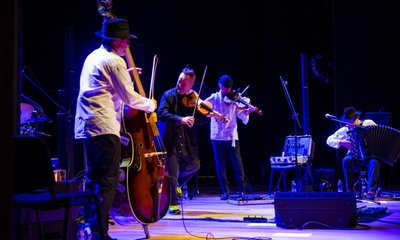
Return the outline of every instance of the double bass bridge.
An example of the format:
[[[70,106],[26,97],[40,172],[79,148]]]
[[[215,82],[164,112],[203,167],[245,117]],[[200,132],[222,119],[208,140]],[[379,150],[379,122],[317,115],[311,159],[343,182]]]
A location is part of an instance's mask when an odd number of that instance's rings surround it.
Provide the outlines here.
[[[145,158],[149,158],[162,155],[166,155],[168,153],[166,152],[151,152],[149,153],[145,153],[144,156]]]

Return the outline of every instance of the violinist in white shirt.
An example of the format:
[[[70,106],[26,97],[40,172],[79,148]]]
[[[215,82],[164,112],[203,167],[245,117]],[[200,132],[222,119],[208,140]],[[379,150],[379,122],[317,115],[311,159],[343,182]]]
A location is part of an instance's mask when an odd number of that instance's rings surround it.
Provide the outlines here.
[[[221,91],[214,93],[204,101],[210,102],[212,105],[212,109],[224,115],[224,117],[230,121],[224,121],[213,118],[211,120],[210,129],[210,136],[214,152],[215,163],[220,186],[223,192],[220,200],[226,200],[230,197],[229,183],[226,174],[226,159],[225,153],[227,149],[235,172],[235,179],[237,186],[237,191],[240,197],[245,197],[245,187],[246,185],[244,169],[240,150],[237,126],[237,117],[246,125],[249,121],[249,116],[250,112],[255,111],[255,108],[241,107],[233,101],[227,100],[227,96],[232,93],[233,79],[227,75],[223,75],[219,80],[218,85]]]

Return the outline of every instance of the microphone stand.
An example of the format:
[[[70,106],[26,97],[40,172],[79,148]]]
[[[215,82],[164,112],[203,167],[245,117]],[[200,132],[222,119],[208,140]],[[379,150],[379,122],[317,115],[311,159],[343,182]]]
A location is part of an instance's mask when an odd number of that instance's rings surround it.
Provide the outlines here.
[[[52,103],[53,103],[60,108],[63,112],[67,114],[69,120],[73,119],[72,118],[72,114],[71,116],[70,111],[65,109],[64,107],[59,104],[48,94],[37,84],[24,73],[22,70],[21,79],[24,77],[28,80],[38,89],[50,99]],[[43,113],[43,117],[45,117],[47,121],[52,122],[50,118],[42,112]]]
[[[42,108],[35,102],[26,96],[22,93],[21,88],[20,90],[20,95],[26,99],[34,108],[35,109],[33,113],[35,120],[36,133],[35,135],[37,138],[39,134],[43,135],[48,136],[50,137],[51,135],[40,132],[38,132],[38,118],[43,117],[47,121],[52,124],[52,119],[44,113]],[[20,88],[22,85],[22,79],[25,78],[30,81],[33,85],[49,98],[51,102],[58,106],[63,112],[67,114],[69,122],[70,120],[71,122],[72,117],[70,113],[70,110],[67,110],[62,106],[55,101],[50,95],[46,93],[42,87],[34,81],[26,74],[25,73],[25,68],[26,68],[30,71],[29,67],[24,67],[22,71],[21,70],[20,83]]]
[[[359,173],[358,176],[357,181],[355,185],[359,184],[360,199],[380,205],[380,202],[378,202],[365,198],[364,197],[362,192],[361,173],[361,165],[360,163],[362,159],[361,160],[360,154],[362,154],[361,147],[361,140],[360,138],[361,136],[360,132],[362,129],[366,129],[370,128],[367,126],[363,126],[339,120],[337,117],[330,115],[326,115],[326,117],[331,119],[331,120],[345,125],[349,125],[354,127],[355,128],[349,130],[350,134],[355,132],[354,138],[355,142],[355,146],[357,153],[356,160]]]
[[[52,119],[44,113],[44,112],[41,106],[37,103],[25,95],[21,92],[20,95],[25,98],[28,102],[30,104],[33,106],[34,110],[32,113],[32,117],[34,117],[35,127],[35,133],[36,131],[35,137],[38,137],[40,133],[40,135],[48,136],[50,137],[51,135],[45,133],[39,132],[38,131],[38,124],[39,118],[43,118],[44,119],[50,123],[52,123]],[[41,121],[43,121],[42,119]]]
[[[287,89],[286,87],[287,83],[280,75],[280,78],[284,92],[290,108],[292,112],[292,118],[294,122],[294,137],[295,147],[294,145],[295,151],[295,165],[296,163],[295,171],[295,175],[296,189],[297,193],[299,190],[299,176],[300,172],[299,170],[297,154],[298,156],[298,148],[297,129],[297,125],[300,127],[298,128],[302,128],[298,118],[298,114],[295,110],[289,94]]]

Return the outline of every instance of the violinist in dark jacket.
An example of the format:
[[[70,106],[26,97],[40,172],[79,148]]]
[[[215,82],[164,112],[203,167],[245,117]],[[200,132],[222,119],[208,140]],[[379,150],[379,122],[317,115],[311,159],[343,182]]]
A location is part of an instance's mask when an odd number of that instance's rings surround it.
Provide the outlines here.
[[[193,70],[186,66],[179,76],[177,83],[175,87],[165,92],[162,96],[158,112],[158,122],[161,135],[166,146],[167,152],[166,170],[171,180],[171,204],[168,213],[176,215],[181,213],[178,207],[178,190],[181,195],[181,186],[185,183],[197,172],[200,167],[200,161],[198,151],[198,146],[196,136],[196,129],[193,125],[202,125],[210,122],[210,117],[220,118],[217,113],[211,112],[204,115],[197,110],[193,116],[194,108],[197,104],[196,97],[198,97],[192,89],[196,76]]]

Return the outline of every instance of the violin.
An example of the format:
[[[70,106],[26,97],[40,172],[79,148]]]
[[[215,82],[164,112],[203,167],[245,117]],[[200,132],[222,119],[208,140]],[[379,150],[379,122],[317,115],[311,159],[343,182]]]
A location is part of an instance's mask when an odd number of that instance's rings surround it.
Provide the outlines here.
[[[234,91],[231,91],[229,94],[224,97],[224,102],[229,105],[232,104],[236,104],[239,109],[244,109],[248,108],[253,110],[257,112],[258,115],[262,115],[263,114],[261,110],[254,106],[250,104],[250,99],[246,97],[242,97],[241,95]]]
[[[213,111],[212,106],[212,104],[210,102],[201,100],[198,95],[195,91],[191,89],[189,94],[185,95],[182,99],[182,102],[185,107],[190,107],[188,108],[195,107],[197,103],[197,111],[204,115],[210,114],[211,113],[215,113],[225,122],[229,122],[229,120],[218,112]]]
[[[242,110],[248,108],[247,105],[244,104],[240,102],[230,100],[226,95],[224,98],[224,103],[229,106],[232,104],[237,105],[235,106],[239,107],[237,108]],[[250,103],[250,99],[246,97],[242,97],[243,101],[247,101],[245,102]]]

